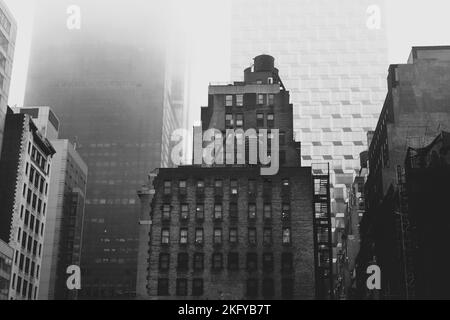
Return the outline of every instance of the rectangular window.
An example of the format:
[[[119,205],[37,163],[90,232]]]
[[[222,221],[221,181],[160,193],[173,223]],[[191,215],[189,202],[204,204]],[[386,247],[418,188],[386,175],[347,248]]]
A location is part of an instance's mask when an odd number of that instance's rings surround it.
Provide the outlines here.
[[[269,106],[273,106],[274,104],[274,96],[273,94],[269,94],[268,97],[268,102]]]
[[[232,107],[233,105],[233,96],[231,95],[226,95],[225,104],[226,107]]]
[[[238,217],[238,208],[237,203],[230,203],[229,211],[230,218],[236,220]]]
[[[196,229],[196,234],[195,243],[198,244],[203,244],[204,237],[204,233],[203,229]]]
[[[281,292],[282,290],[282,298],[285,299],[292,299],[294,290],[293,285],[294,281],[291,279],[282,279]]]
[[[195,296],[202,296],[203,294],[203,279],[195,279],[193,280],[192,291],[192,295]]]
[[[244,96],[242,95],[237,95],[236,98],[236,104],[238,107],[242,107],[244,104]]]
[[[270,204],[264,204],[264,219],[268,220],[272,219],[272,205]]]
[[[258,257],[256,253],[248,253],[247,256],[247,270],[250,271],[256,271],[257,269],[257,259]]]
[[[257,97],[257,104],[259,105],[263,105],[264,103],[264,94],[258,94]]]
[[[188,229],[183,228],[183,229],[180,230],[180,244],[187,244],[188,242]]]
[[[270,128],[274,128],[274,114],[268,114],[267,119],[267,127]]]
[[[158,293],[157,291],[158,296],[169,296],[169,280],[167,279],[158,279]]]
[[[226,114],[225,117],[225,124],[226,128],[232,128],[234,127],[234,123],[233,116],[232,114]]]
[[[182,204],[180,210],[180,216],[181,220],[188,220],[189,216],[189,208],[188,204]]]
[[[229,242],[232,244],[236,244],[238,241],[238,230],[235,228],[233,228],[229,230]]]
[[[219,271],[223,269],[223,257],[222,253],[214,253],[212,257],[212,269],[216,271]]]
[[[167,204],[164,204],[162,210],[162,220],[166,221],[170,220],[171,216],[171,205]]]
[[[273,279],[264,279],[263,282],[263,297],[266,298],[272,298],[274,295],[274,283]]]
[[[257,127],[264,127],[264,114],[260,113],[258,113],[257,116]]]
[[[197,193],[199,194],[203,194],[204,192],[205,184],[203,180],[198,180],[197,183]]]
[[[281,257],[281,270],[285,272],[289,272],[293,270],[293,257],[292,253],[284,252]]]
[[[232,252],[228,254],[228,270],[230,270],[234,271],[239,270],[239,253],[235,252]]]
[[[170,242],[170,230],[168,229],[162,229],[161,234],[161,243],[165,245],[168,245]]]
[[[184,271],[188,270],[189,266],[189,257],[188,253],[183,252],[178,254],[178,267],[177,267],[179,271]]]
[[[288,204],[283,204],[282,207],[282,215],[281,213],[282,220],[289,220],[290,218],[290,205]]]
[[[221,204],[216,204],[214,207],[214,219],[217,220],[221,220],[223,216],[222,212],[222,208],[223,208]]]
[[[286,133],[284,132],[279,132],[279,145],[281,146],[285,146],[286,144]]]
[[[233,195],[238,195],[238,181],[236,180],[231,180],[230,183],[230,194]]]
[[[204,254],[202,253],[195,253],[194,256],[194,266],[193,266],[195,271],[202,271],[204,268]]]
[[[263,237],[264,245],[271,245],[272,243],[272,229],[270,228],[265,228],[264,231]]]
[[[202,204],[198,204],[196,207],[196,220],[204,220],[204,205]]]
[[[187,284],[187,279],[177,279],[176,286],[176,295],[179,296],[187,296],[187,289],[188,291]]]
[[[274,269],[274,263],[273,254],[271,253],[264,253],[263,256],[263,271],[266,272],[272,272]]]
[[[222,229],[217,228],[215,229],[214,230],[214,243],[215,245],[219,245],[222,244]]]
[[[186,195],[187,191],[187,184],[186,180],[183,180],[179,181],[179,191],[180,195]]]
[[[256,245],[257,243],[257,233],[256,228],[249,228],[248,231],[248,241],[250,245]]]
[[[254,298],[258,296],[258,283],[257,279],[248,279],[247,282],[247,297],[252,298]]]
[[[283,244],[285,245],[289,245],[291,242],[291,235],[290,228],[284,228],[283,231]]]
[[[244,125],[244,115],[242,114],[236,114],[236,127],[243,127]]]
[[[256,204],[249,204],[248,207],[248,218],[251,220],[256,220],[257,212],[256,208]]]
[[[164,181],[164,195],[170,195],[171,193],[171,181]]]
[[[282,193],[285,195],[289,195],[290,193],[290,183],[289,179],[283,179],[282,182]]]
[[[248,194],[252,196],[256,196],[257,190],[256,185],[256,181],[254,180],[249,180],[248,183]]]
[[[170,260],[170,254],[165,253],[161,253],[159,259],[159,270],[161,271],[165,271],[169,270]]]
[[[215,194],[218,195],[223,195],[223,181],[221,180],[215,180]]]

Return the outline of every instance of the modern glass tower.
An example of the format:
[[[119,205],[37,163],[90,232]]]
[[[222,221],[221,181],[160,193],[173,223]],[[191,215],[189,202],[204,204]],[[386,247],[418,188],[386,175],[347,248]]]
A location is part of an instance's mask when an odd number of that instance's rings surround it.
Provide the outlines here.
[[[240,76],[241,69],[248,65],[248,57],[264,53],[272,55],[277,59],[284,83],[290,89],[292,102],[294,106],[294,127],[297,141],[301,141],[302,165],[309,166],[314,163],[329,162],[331,171],[332,195],[332,211],[334,215],[334,227],[339,228],[339,218],[345,214],[347,192],[360,165],[359,154],[367,148],[367,132],[375,128],[387,92],[386,81],[388,66],[387,34],[385,26],[384,0],[234,0],[232,5],[231,60],[231,73],[233,80]],[[339,249],[339,241],[336,241],[335,257]]]
[[[156,1],[140,0],[125,1],[89,0],[47,0],[38,1],[28,80],[24,105],[51,105],[62,122],[60,137],[74,141],[81,156],[86,160],[89,170],[81,264],[83,285],[80,298],[126,298],[135,296],[137,261],[139,209],[136,192],[143,183],[147,174],[157,167],[169,165],[165,153],[169,152],[167,146],[169,132],[180,125],[180,117],[183,113],[182,95],[184,91],[183,84],[166,78],[177,76],[176,70],[167,71],[167,66],[171,64],[167,57],[165,25],[169,20],[160,13],[165,12]],[[184,71],[179,68],[181,80]],[[177,97],[177,101],[172,101],[172,97]]]

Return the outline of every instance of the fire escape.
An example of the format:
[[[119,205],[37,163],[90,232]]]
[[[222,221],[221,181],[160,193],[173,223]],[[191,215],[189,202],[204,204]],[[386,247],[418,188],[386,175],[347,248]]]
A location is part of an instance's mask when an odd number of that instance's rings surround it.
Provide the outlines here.
[[[316,299],[333,299],[333,273],[332,275],[333,265],[332,234],[331,207],[330,198],[330,172],[328,163],[321,164],[312,164],[312,170],[314,189],[313,201],[314,211],[314,217],[313,221],[314,225],[315,247],[315,263],[316,285]]]

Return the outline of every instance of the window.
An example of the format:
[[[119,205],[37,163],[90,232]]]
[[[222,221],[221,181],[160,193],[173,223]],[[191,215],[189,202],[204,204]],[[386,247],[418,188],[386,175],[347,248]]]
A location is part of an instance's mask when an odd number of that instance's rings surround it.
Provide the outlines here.
[[[181,208],[180,213],[180,219],[183,220],[188,220],[189,216],[189,206],[186,204],[182,204],[180,210]]]
[[[274,104],[274,96],[273,94],[269,94],[268,99],[268,104],[271,106],[275,105]]]
[[[178,264],[177,269],[180,271],[184,271],[188,270],[189,262],[189,257],[188,253],[183,252],[178,254]]]
[[[171,193],[171,181],[165,181],[164,184],[164,195],[170,195]]]
[[[269,220],[272,218],[272,205],[270,204],[264,204],[264,219]]]
[[[203,238],[204,234],[203,229],[198,229],[196,230],[196,234],[195,243],[198,244],[203,244]]]
[[[281,146],[285,146],[286,144],[286,133],[284,132],[279,132],[279,145]]]
[[[217,220],[221,220],[222,218],[222,205],[220,204],[216,204],[214,207],[214,219]]]
[[[234,126],[233,115],[231,114],[226,114],[225,117],[225,124],[226,128],[232,128]]]
[[[238,181],[236,180],[231,180],[230,183],[230,194],[233,195],[237,195],[238,193]]]
[[[202,296],[203,294],[203,279],[194,279],[193,282],[192,291],[192,295],[195,296]]]
[[[203,253],[195,253],[194,256],[194,266],[193,266],[195,271],[202,271],[204,268],[204,257]]]
[[[188,242],[188,229],[184,229],[184,228],[180,230],[180,244],[187,244]]]
[[[223,181],[221,180],[215,180],[215,191],[216,195],[222,195],[223,193]]]
[[[242,107],[244,104],[244,96],[242,95],[237,95],[236,98],[236,104],[238,107]]]
[[[254,196],[256,195],[257,191],[256,185],[256,181],[254,180],[249,180],[248,183],[248,194]]]
[[[263,105],[264,103],[264,94],[258,94],[257,97],[257,104],[259,105]]]
[[[197,183],[197,193],[202,194],[204,193],[205,184],[203,180],[198,180]]]
[[[183,180],[179,181],[179,191],[180,195],[186,195],[187,191],[187,184],[186,180]]]
[[[281,214],[282,220],[289,220],[290,218],[290,205],[288,204],[283,204],[282,207],[282,212]]]
[[[250,245],[256,245],[257,243],[257,233],[256,228],[249,228],[248,231],[248,240]]]
[[[223,266],[223,255],[220,253],[214,253],[212,259],[212,269],[216,271],[222,270]]]
[[[196,219],[199,220],[204,220],[204,205],[202,204],[198,204],[196,207]]]
[[[264,180],[263,185],[263,193],[264,197],[270,197],[272,192],[272,185],[270,180]]]
[[[265,228],[263,232],[263,239],[264,245],[271,245],[272,243],[272,229],[270,228]]]
[[[258,296],[258,283],[257,279],[248,279],[247,282],[247,296],[253,298]]]
[[[177,279],[176,286],[176,295],[179,296],[187,296],[187,279]]]
[[[169,220],[170,220],[171,216],[171,206],[169,204],[165,204],[164,206],[163,204],[162,216],[162,220],[166,221]]]
[[[272,272],[274,268],[274,261],[273,254],[271,253],[264,253],[263,256],[263,271],[266,272]]]
[[[269,128],[273,128],[274,126],[274,114],[268,114],[267,119],[267,127]]]
[[[294,281],[291,279],[282,279],[281,292],[282,290],[282,298],[287,299],[291,299],[293,296],[293,285]]]
[[[244,115],[242,114],[236,114],[236,127],[243,127],[244,125]]]
[[[286,151],[283,150],[279,152],[279,161],[280,165],[285,165],[286,163]]]
[[[256,210],[256,204],[249,204],[248,209],[248,218],[251,220],[255,220],[256,218],[257,213]]]
[[[159,259],[159,270],[161,271],[165,271],[169,270],[170,260],[170,255],[166,253],[161,253]]]
[[[253,271],[257,270],[257,258],[258,258],[256,253],[248,253],[247,256],[247,270],[249,271]]]
[[[169,280],[167,279],[158,279],[158,296],[169,296]]]
[[[289,179],[283,179],[282,182],[282,193],[286,195],[289,195],[290,193],[290,183]]]
[[[230,218],[235,220],[236,219],[238,218],[238,208],[237,203],[230,203],[230,209],[229,207],[230,213],[229,211],[230,217]]]
[[[217,228],[215,229],[214,230],[214,238],[213,240],[215,245],[219,245],[222,244],[222,229]]]
[[[273,279],[264,279],[263,282],[263,297],[266,298],[272,298],[274,295],[274,283]]]
[[[257,116],[257,127],[264,127],[264,114],[260,113],[258,113]]]
[[[162,244],[166,244],[166,245],[170,243],[170,233],[169,229],[162,229],[161,234],[161,242]]]
[[[282,253],[281,260],[281,270],[285,272],[289,272],[293,270],[293,257],[292,253],[284,252],[286,253]]]
[[[226,95],[225,102],[225,106],[230,107],[234,106],[233,105],[233,96],[231,95]]]
[[[235,252],[232,252],[228,254],[228,269],[234,271],[238,270],[239,268],[239,253]]]
[[[290,228],[284,228],[283,231],[283,244],[286,245],[290,244],[291,242],[291,235]]]
[[[238,232],[236,228],[233,228],[229,230],[229,242],[232,244],[236,244],[238,241]]]

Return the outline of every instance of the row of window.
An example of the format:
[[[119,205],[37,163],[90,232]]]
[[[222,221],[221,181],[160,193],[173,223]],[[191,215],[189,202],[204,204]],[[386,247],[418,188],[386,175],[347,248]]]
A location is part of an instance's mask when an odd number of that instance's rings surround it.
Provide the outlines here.
[[[263,243],[266,245],[271,245],[273,241],[273,233],[272,228],[263,228]],[[179,244],[185,245],[189,243],[189,232],[187,228],[180,228],[179,236],[178,240]],[[223,228],[215,228],[213,234],[213,243],[218,245],[223,243]],[[282,245],[291,245],[291,229],[287,227],[282,229]],[[169,228],[163,228],[161,231],[161,245],[169,245],[171,233]],[[257,244],[257,228],[248,228],[248,244],[253,245]],[[203,245],[204,241],[204,228],[197,228],[195,231],[195,244],[199,245]],[[237,228],[230,228],[228,238],[230,244],[237,244],[239,237]]]
[[[244,105],[244,95],[240,94],[241,95],[226,95],[225,98],[225,106],[228,107],[234,107],[232,106],[243,107]],[[274,105],[275,98],[275,94],[257,94],[256,100],[256,104],[258,105],[262,105],[266,104],[270,106]]]
[[[167,222],[171,220],[173,214],[172,213],[175,209],[171,204],[164,204],[161,209],[161,215],[162,221]],[[179,208],[179,217],[180,221],[189,221],[190,206],[187,204],[181,204]],[[282,206],[280,216],[282,221],[289,221],[291,216],[291,205],[285,202]],[[215,204],[212,218],[216,221],[221,221],[224,216],[223,204]],[[256,221],[258,213],[257,206],[254,202],[250,204],[249,203],[247,212],[249,221]],[[197,204],[195,207],[195,219],[202,222],[205,218],[205,208],[204,204]],[[266,220],[271,220],[273,215],[272,204],[263,204],[263,218]],[[229,203],[229,217],[232,219],[238,219],[238,203]]]
[[[236,114],[229,113],[225,113],[225,128],[228,129],[239,128],[243,128],[245,123],[245,117],[243,113],[234,113]],[[267,116],[263,113],[256,113],[256,124],[257,128],[275,128],[275,114],[271,113],[267,114]]]
[[[17,236],[17,242],[21,244],[22,248],[35,256],[37,256],[41,257],[42,251],[42,244],[38,243],[38,241],[33,238],[32,234],[29,234],[25,231],[21,231],[23,230],[19,227],[18,233]],[[15,262],[17,265],[17,254],[16,256]]]
[[[41,176],[39,172],[35,169],[33,165],[31,165],[28,163],[26,163],[26,169],[25,173],[29,178],[30,185],[31,185],[42,194],[43,194],[47,195],[48,191],[48,185],[45,181],[44,177]]]
[[[50,170],[50,164],[47,163],[46,157],[42,155],[34,145],[32,147],[31,142],[29,142],[28,147],[28,153],[36,165],[41,168],[41,169],[44,173],[49,174]]]
[[[236,196],[239,194],[239,181],[236,179],[231,179],[230,181],[229,188],[230,194]],[[257,181],[250,179],[245,184],[248,189],[248,193],[251,195],[256,195],[257,191]],[[223,194],[223,190],[224,182],[222,179],[215,179],[214,184],[214,189],[216,194]],[[281,188],[282,194],[290,194],[290,179],[283,179],[281,182]],[[272,181],[267,179],[263,181],[263,194],[267,195],[272,193]],[[187,194],[187,180],[178,180],[178,190],[180,194]],[[164,195],[172,195],[172,181],[166,180],[164,182],[163,189]],[[196,185],[197,193],[204,193],[206,185],[204,180],[197,180]]]
[[[37,298],[37,286],[33,286],[33,284],[24,279],[23,280],[21,276],[17,276],[17,287],[16,284],[16,274],[13,275],[12,283],[12,287],[15,291],[16,289],[17,294],[22,296],[25,299],[31,300],[32,299],[36,300]]]
[[[20,219],[24,221],[24,225],[27,229],[28,228],[38,236],[39,234],[43,236],[44,223],[42,222],[36,217],[27,209],[24,209],[23,205],[21,206]],[[19,238],[20,236],[20,231],[18,236]]]
[[[32,207],[33,210],[37,211],[38,214],[41,214],[45,215],[46,209],[46,203],[35,193],[29,188],[27,190],[27,185],[26,182],[23,186],[22,195],[24,197],[26,197],[26,201],[27,205]]]
[[[231,252],[227,254],[227,269],[231,271],[236,271],[240,270],[240,257],[238,252]],[[293,254],[289,252],[283,252],[281,255],[281,272],[289,272],[293,271]],[[268,252],[262,254],[262,270],[266,272],[270,272],[274,271],[274,253]],[[192,270],[199,272],[205,269],[205,254],[198,252],[193,254]],[[211,269],[214,271],[221,271],[224,267],[224,254],[217,252],[212,254],[211,259]],[[251,253],[247,253],[246,258],[246,270],[252,272],[257,271],[259,266],[258,261],[258,254],[253,252]],[[189,253],[183,252],[177,255],[177,271],[189,271]],[[169,253],[161,253],[159,257],[159,272],[165,272],[169,271],[171,257]]]
[[[275,284],[273,279],[265,278],[262,282],[262,296],[266,298],[273,298],[275,295]],[[282,279],[281,284],[281,296],[288,299],[293,297],[294,289],[294,283],[293,279]],[[246,297],[259,297],[259,279],[248,279],[246,286]],[[176,280],[176,296],[182,297],[183,296],[188,296],[189,292],[188,287],[188,279],[180,278]],[[204,280],[200,278],[192,279],[192,296],[198,297],[204,295]],[[169,279],[165,278],[158,279],[157,296],[170,296]]]

